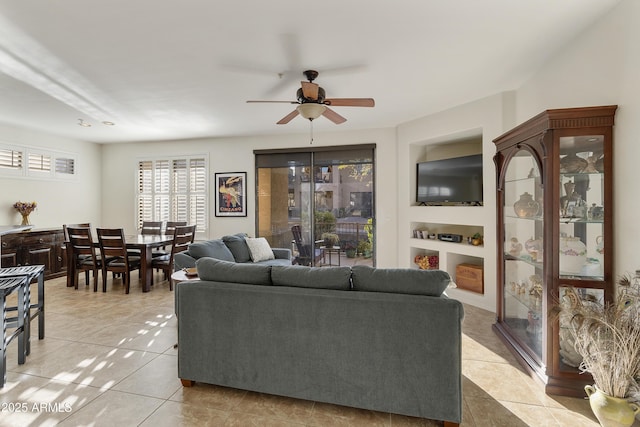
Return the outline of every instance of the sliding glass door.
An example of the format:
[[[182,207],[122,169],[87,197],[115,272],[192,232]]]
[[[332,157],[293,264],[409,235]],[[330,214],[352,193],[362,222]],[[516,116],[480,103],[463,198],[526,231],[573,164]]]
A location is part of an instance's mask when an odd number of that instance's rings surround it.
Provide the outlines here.
[[[340,256],[359,254],[373,264],[373,249],[375,240],[374,183],[374,145],[345,147],[323,147],[318,149],[293,151],[271,150],[256,151],[257,201],[257,235],[266,238],[273,247],[290,247],[294,252],[296,263],[306,265],[335,265]],[[337,257],[326,258],[329,252]]]
[[[256,155],[257,197],[257,235],[268,239],[272,247],[292,247],[292,238],[291,227],[295,224],[300,225],[305,242],[311,242],[312,205],[311,200],[311,182],[309,172],[311,168],[311,153],[274,154]]]

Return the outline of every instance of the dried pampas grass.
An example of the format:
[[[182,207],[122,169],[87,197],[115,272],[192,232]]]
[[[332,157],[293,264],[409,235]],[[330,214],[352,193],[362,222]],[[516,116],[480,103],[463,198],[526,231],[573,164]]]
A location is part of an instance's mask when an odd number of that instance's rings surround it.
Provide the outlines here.
[[[613,303],[604,303],[579,300],[579,304],[574,304],[570,307],[560,304],[560,313],[571,314],[569,326],[575,339],[574,348],[583,358],[580,370],[591,374],[597,387],[610,396],[625,398],[638,392],[640,375],[640,289],[634,277],[626,275],[619,279],[617,291]],[[571,300],[576,301],[577,291],[570,287],[565,289]]]

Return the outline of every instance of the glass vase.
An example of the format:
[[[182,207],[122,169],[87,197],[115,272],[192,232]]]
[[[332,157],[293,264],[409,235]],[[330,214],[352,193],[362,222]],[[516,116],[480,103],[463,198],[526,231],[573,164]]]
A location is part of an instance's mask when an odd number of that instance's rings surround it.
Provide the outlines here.
[[[29,219],[29,213],[22,213],[22,220],[21,225],[31,225]]]

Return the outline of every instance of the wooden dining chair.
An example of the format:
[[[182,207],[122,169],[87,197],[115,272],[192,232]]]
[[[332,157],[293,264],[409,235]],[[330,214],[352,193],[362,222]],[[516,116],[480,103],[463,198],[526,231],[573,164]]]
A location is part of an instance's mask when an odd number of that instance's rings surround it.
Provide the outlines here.
[[[91,228],[91,223],[78,223],[76,224],[63,224],[63,243],[61,247],[62,251],[66,255],[67,277],[67,287],[73,286],[72,276],[71,274],[73,267],[71,264],[71,253],[70,248],[67,244],[69,241],[69,237],[67,229],[69,227],[87,227]]]
[[[125,293],[128,294],[130,289],[130,272],[136,269],[140,269],[141,264],[139,255],[131,255],[127,250],[123,228],[110,229],[104,228],[96,228],[99,243],[101,256],[103,260],[102,265],[103,292],[106,292],[106,279],[108,270],[114,273],[122,273],[125,287]]]
[[[163,234],[174,236],[174,231],[177,226],[186,226],[188,222],[184,221],[167,221],[166,224],[165,230]],[[164,246],[154,250],[152,253],[152,257],[159,257],[166,256],[170,255],[171,251]]]
[[[167,221],[166,224],[165,229],[165,233],[163,234],[169,235],[173,235],[174,231],[177,226],[187,226],[187,221]]]
[[[161,235],[162,233],[162,226],[163,222],[161,221],[143,221],[142,226],[140,232],[144,235]]]
[[[186,251],[191,243],[193,243],[195,236],[196,225],[192,225],[190,226],[175,226],[174,233],[173,242],[170,254],[168,256],[153,258],[152,263],[153,268],[160,269],[164,272],[165,279],[169,278],[169,291],[173,290],[173,284],[170,278],[174,268],[174,258],[175,254]]]
[[[68,235],[70,248],[70,255],[71,259],[69,265],[72,271],[67,272],[71,278],[72,285],[77,291],[78,287],[78,272],[85,271],[85,285],[88,286],[89,282],[89,272],[93,272],[94,292],[97,292],[98,282],[98,270],[102,268],[102,257],[96,254],[96,252],[90,227],[74,227],[68,226],[66,229]]]
[[[145,235],[162,235],[163,233],[162,227],[164,222],[160,221],[143,221],[142,226],[140,230],[140,234]],[[157,248],[152,251],[152,257],[158,257],[170,254],[168,253],[165,248]],[[137,252],[139,255],[139,251],[135,250],[129,250],[130,254],[135,255]]]

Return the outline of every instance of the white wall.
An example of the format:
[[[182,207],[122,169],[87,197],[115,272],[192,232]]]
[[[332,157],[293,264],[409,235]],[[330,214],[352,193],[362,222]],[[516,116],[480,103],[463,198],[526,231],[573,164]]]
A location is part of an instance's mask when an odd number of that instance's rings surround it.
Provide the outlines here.
[[[72,181],[57,181],[32,178],[12,178],[0,177],[0,225],[20,224],[22,218],[12,206],[17,201],[37,201],[38,207],[30,216],[30,222],[37,228],[60,228],[65,223],[91,222],[93,224],[99,224],[101,219],[101,145],[57,137],[38,132],[0,124],[0,142],[4,144],[58,151],[77,155],[77,178]]]
[[[239,232],[255,233],[255,167],[253,149],[267,149],[308,147],[310,137],[306,134],[291,135],[223,138],[118,144],[111,144],[103,146],[103,201],[102,222],[104,226],[123,226],[127,232],[135,232],[135,202],[136,164],[139,159],[157,156],[204,154],[209,155],[209,169],[210,173],[209,190],[211,204],[215,199],[214,172],[247,172],[248,217],[215,217],[213,204],[209,208],[210,212],[208,236],[200,236],[212,238]],[[377,265],[382,266],[394,266],[396,261],[396,237],[397,211],[395,203],[389,203],[389,199],[394,200],[397,186],[395,133],[393,129],[378,129],[366,131],[314,134],[313,146],[329,146],[373,143],[377,144],[376,155],[377,159],[376,180],[377,204],[376,208],[377,224]]]
[[[614,226],[615,238],[614,257],[614,277],[640,268],[637,245],[640,235],[640,222],[637,217],[640,210],[640,192],[637,185],[640,160],[640,78],[640,50],[637,43],[640,38],[640,3],[636,0],[624,0],[606,16],[578,37],[517,91],[517,119],[519,123],[546,109],[617,104],[618,108],[615,119],[614,136]]]

